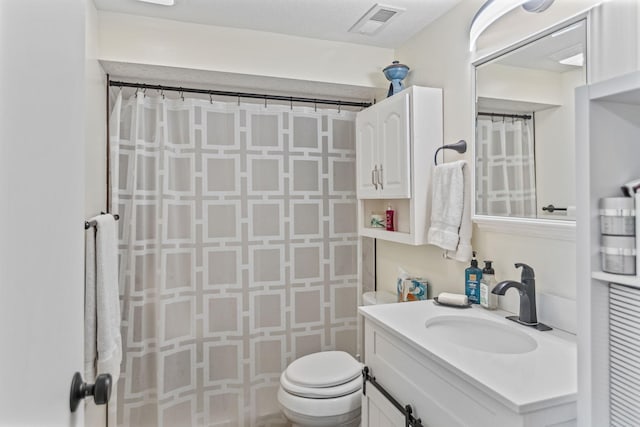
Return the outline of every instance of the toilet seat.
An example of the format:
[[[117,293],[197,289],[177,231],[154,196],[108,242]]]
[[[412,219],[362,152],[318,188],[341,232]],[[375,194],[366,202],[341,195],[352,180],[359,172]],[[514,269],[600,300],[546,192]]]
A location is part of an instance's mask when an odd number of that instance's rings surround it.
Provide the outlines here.
[[[300,358],[291,363],[284,372],[284,374],[289,382],[301,387],[308,388],[322,388],[338,386],[346,383],[361,375],[362,365],[346,352],[340,351],[325,351],[307,355]]]
[[[296,426],[331,427],[339,426],[348,427],[358,426],[360,422],[361,393],[362,383],[361,375],[362,365],[349,354],[341,351],[328,351],[306,355],[291,363],[281,375],[277,398],[284,416]]]
[[[360,390],[362,386],[362,379],[360,375],[342,384],[330,387],[307,387],[301,386],[291,381],[287,377],[286,372],[283,372],[280,379],[280,384],[285,391],[296,396],[314,399],[323,399],[344,396]]]
[[[341,414],[348,414],[360,410],[362,396],[359,390],[347,395],[339,397],[319,399],[313,399],[296,396],[287,392],[280,386],[277,395],[278,401],[287,416],[294,414],[317,417],[332,417]]]

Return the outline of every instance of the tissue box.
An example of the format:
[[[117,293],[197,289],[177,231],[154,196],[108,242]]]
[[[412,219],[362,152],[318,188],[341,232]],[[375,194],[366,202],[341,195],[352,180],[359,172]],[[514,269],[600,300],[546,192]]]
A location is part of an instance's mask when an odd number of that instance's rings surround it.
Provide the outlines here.
[[[422,278],[409,278],[405,279],[399,278],[397,282],[397,293],[399,302],[423,300],[428,299],[428,283],[426,279]]]

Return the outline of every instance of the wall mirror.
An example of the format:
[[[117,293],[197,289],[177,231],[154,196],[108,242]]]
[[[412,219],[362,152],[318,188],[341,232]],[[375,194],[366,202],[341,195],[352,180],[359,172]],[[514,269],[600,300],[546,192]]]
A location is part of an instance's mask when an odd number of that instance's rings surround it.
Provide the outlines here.
[[[516,220],[537,224],[563,221],[569,226],[575,225],[575,122],[574,89],[587,83],[586,57],[586,21],[580,20],[541,35],[527,42],[474,62],[475,80],[475,203],[474,220],[480,224],[484,218],[504,219],[512,223]]]

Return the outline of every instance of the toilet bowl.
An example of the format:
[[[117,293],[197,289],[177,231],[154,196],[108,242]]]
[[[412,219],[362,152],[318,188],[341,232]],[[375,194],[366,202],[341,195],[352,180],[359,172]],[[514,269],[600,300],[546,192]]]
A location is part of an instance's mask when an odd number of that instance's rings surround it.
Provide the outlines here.
[[[306,355],[292,362],[280,376],[280,386],[277,396],[282,412],[294,427],[356,427],[360,425],[361,412],[362,364],[344,351],[326,351]],[[396,302],[396,295],[387,292],[366,292],[363,296],[363,305],[369,305]]]
[[[286,370],[282,373],[277,398],[284,416],[295,426],[314,427],[357,427],[360,423],[361,390],[362,384],[361,371],[362,365],[346,352],[338,351],[325,351],[304,356],[292,362]]]

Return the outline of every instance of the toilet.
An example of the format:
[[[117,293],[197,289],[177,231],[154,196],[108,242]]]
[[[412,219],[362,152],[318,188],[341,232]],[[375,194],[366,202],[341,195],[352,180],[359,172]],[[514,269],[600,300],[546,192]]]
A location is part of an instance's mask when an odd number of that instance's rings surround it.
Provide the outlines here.
[[[362,378],[362,364],[349,354],[342,351],[323,351],[301,357],[292,362],[281,375],[277,398],[283,413],[294,427],[359,427],[360,417]],[[389,293],[378,292],[363,294],[363,301],[365,305],[395,302],[395,296]]]

